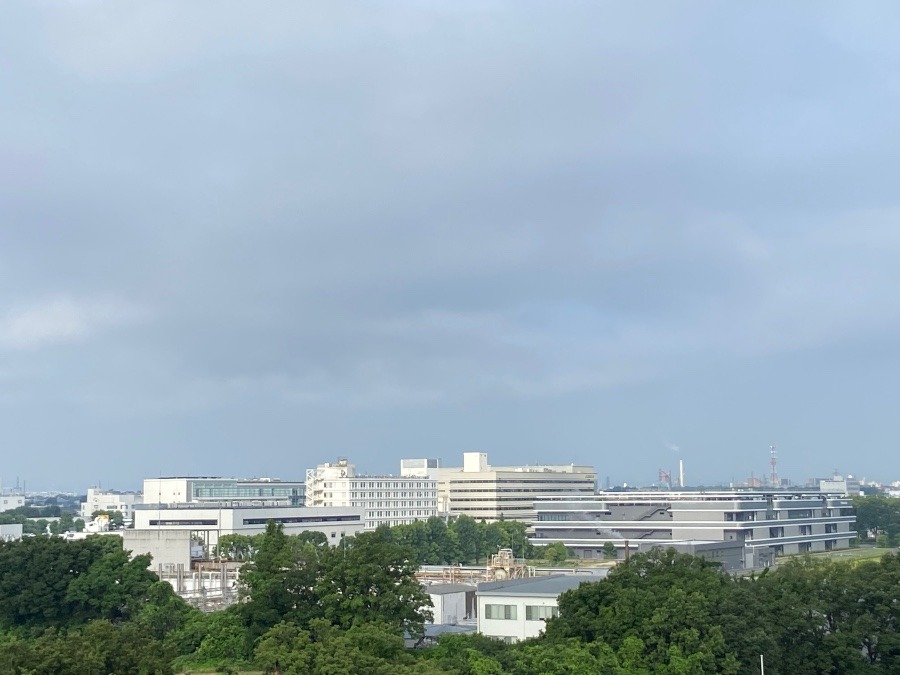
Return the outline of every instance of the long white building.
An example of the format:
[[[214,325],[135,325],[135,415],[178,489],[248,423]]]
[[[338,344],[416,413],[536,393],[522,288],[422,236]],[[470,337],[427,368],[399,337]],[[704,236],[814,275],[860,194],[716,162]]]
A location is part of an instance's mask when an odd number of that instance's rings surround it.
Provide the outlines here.
[[[532,544],[543,545],[560,541],[582,558],[602,558],[604,544],[611,542],[621,554],[627,548],[632,551],[641,550],[654,543],[662,545],[675,541],[735,541],[744,545],[746,567],[757,567],[758,560],[768,554],[792,554],[848,548],[850,540],[856,536],[852,501],[844,496],[813,491],[735,491],[716,492],[606,492],[590,497],[568,498],[545,498],[535,503],[536,516],[533,522]]]
[[[189,477],[166,477],[146,479],[143,482],[143,502],[150,504],[212,503],[231,502],[236,500],[269,504],[304,506],[305,481],[287,481],[276,478],[258,478],[242,479],[236,478],[187,476]]]
[[[299,506],[255,505],[245,502],[223,502],[215,504],[199,503],[165,504],[142,504],[135,507],[134,530],[172,530],[189,531],[195,540],[202,542],[209,549],[217,545],[219,538],[229,534],[254,535],[264,532],[269,521],[281,524],[286,534],[294,535],[307,531],[323,532],[331,545],[337,545],[344,536],[352,536],[364,530],[364,517],[361,509],[347,508],[307,508]]]
[[[374,529],[381,525],[395,526],[429,518],[438,515],[437,482],[427,476],[369,476],[357,474],[355,466],[342,458],[336,462],[322,464],[313,469],[307,470],[306,493],[306,507],[351,507],[364,510],[366,529]]]
[[[463,467],[442,467],[437,460],[403,460],[400,466],[404,475],[429,475],[437,480],[440,509],[456,516],[466,514],[478,520],[493,522],[502,519],[530,522],[535,516],[534,501],[542,498],[560,496],[590,496],[596,493],[596,470],[592,466],[560,465],[490,466],[487,453],[467,452],[463,454]]]

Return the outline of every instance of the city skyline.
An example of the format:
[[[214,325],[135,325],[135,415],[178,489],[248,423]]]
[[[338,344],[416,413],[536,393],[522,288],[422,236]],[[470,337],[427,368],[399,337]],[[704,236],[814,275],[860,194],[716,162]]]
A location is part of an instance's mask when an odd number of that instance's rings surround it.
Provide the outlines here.
[[[900,478],[897,382],[900,370],[898,198],[892,181],[900,162],[895,113],[900,97],[891,66],[900,56],[891,26],[900,9],[889,2],[863,8],[709,5],[641,7],[599,2],[559,7],[526,2],[455,3],[444,7],[277,2],[266,8],[161,2],[134,7],[81,3],[53,6],[13,1],[0,24],[0,81],[7,104],[0,112],[0,437],[4,486],[20,477],[38,490],[103,484],[125,490],[149,476],[203,473],[297,477],[308,467],[344,455],[373,473],[395,470],[402,457],[439,457],[452,464],[465,451],[487,451],[493,464],[575,463],[595,466],[600,480],[649,482],[684,458],[688,483],[714,483],[768,473],[768,446],[778,445],[780,473],[799,482],[834,470],[884,481]]]

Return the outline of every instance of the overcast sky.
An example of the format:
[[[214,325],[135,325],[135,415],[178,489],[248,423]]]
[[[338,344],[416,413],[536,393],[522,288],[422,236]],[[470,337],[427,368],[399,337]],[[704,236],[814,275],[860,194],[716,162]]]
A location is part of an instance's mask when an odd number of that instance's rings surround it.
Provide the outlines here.
[[[780,473],[797,481],[838,471],[885,480],[900,479],[900,4],[888,3],[468,1],[165,2],[4,0],[0,15],[0,476],[7,487],[18,477],[34,489],[137,488],[142,477],[182,474],[301,477],[307,467],[345,455],[365,472],[397,472],[400,457],[437,457],[454,466],[468,449],[488,452],[491,463],[590,463],[610,481],[649,484],[683,458],[689,483],[727,481],[767,472],[769,444],[778,445]]]

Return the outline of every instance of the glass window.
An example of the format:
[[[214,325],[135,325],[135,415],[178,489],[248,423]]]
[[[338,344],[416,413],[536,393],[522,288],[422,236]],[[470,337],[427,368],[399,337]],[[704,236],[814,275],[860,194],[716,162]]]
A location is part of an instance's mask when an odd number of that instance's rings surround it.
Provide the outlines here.
[[[486,604],[485,607],[485,619],[510,620],[514,620],[517,618],[516,605]]]
[[[544,620],[558,616],[558,607],[552,606],[526,606],[526,620],[531,621]]]

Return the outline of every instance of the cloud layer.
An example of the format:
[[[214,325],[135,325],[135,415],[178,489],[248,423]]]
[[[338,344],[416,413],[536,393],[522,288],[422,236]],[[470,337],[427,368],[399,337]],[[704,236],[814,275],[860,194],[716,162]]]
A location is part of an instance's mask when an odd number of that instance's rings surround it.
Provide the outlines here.
[[[800,480],[835,469],[892,479],[899,471],[892,411],[896,398],[900,233],[894,176],[898,168],[896,7],[886,3],[876,11],[709,4],[647,6],[573,1],[560,5],[523,2],[389,3],[268,3],[263,10],[238,4],[159,2],[131,8],[114,2],[9,3],[0,10],[0,84],[10,104],[0,110],[0,384],[0,415],[10,459],[1,476],[23,475],[36,485],[79,487],[98,480],[132,488],[145,474],[174,473],[302,475],[303,468],[342,453],[368,471],[395,471],[400,456],[435,455],[452,464],[464,449],[486,449],[494,461],[588,461],[617,481],[652,482],[676,440],[695,480],[718,481],[765,471],[768,444],[778,442],[786,473]]]

